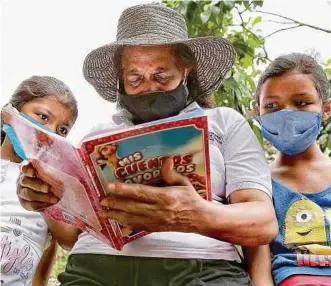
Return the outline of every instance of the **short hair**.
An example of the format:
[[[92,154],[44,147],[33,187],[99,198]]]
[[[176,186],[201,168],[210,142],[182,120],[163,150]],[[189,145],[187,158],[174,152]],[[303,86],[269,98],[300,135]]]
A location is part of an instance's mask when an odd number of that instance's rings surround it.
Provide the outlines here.
[[[255,100],[258,105],[259,103],[259,99],[262,87],[265,82],[270,78],[282,75],[289,72],[296,72],[296,73],[309,75],[314,83],[316,88],[323,103],[327,101],[330,95],[329,85],[326,73],[313,57],[306,54],[298,53],[290,53],[276,58],[275,60],[270,63],[259,79],[255,96]]]

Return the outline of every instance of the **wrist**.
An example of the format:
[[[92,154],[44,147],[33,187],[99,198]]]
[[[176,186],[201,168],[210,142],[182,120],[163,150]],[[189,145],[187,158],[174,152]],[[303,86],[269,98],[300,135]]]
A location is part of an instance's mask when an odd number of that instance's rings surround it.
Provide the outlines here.
[[[202,235],[210,237],[214,237],[216,232],[218,232],[218,226],[217,221],[218,221],[221,214],[220,213],[222,209],[223,205],[219,204],[216,205],[212,202],[204,200],[203,199],[197,208],[197,209],[195,213],[196,221],[195,220],[196,233],[198,233]]]

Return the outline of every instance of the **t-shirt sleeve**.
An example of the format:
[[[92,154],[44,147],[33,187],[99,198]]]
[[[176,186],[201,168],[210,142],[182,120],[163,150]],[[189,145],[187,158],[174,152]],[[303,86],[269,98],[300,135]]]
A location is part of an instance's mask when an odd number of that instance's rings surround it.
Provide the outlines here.
[[[264,152],[254,133],[246,120],[243,116],[234,110],[227,110],[227,122],[229,122],[225,135],[223,148],[223,152],[225,164],[226,182],[226,198],[234,191],[244,189],[256,189],[265,192],[272,198],[272,191],[270,171],[266,160]]]

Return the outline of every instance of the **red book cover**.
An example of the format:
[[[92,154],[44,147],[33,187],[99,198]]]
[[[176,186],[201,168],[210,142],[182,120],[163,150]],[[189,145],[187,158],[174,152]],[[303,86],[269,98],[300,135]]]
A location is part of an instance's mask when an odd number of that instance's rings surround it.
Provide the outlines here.
[[[208,200],[212,199],[211,194],[208,137],[208,124],[207,119],[202,110],[183,114],[175,117],[146,124],[128,127],[123,129],[116,128],[88,134],[78,148],[73,147],[69,141],[31,122],[16,110],[12,108],[6,108],[2,115],[5,123],[9,124],[13,129],[23,150],[36,169],[39,177],[51,186],[51,190],[60,200],[57,204],[45,210],[45,214],[51,218],[62,222],[69,223],[90,233],[119,251],[125,244],[148,233],[137,232],[112,220],[105,220],[99,215],[101,208],[99,202],[107,196],[107,184],[115,182],[135,183],[159,186],[164,186],[161,174],[162,163],[166,157],[173,157],[175,171],[188,177],[199,194]]]

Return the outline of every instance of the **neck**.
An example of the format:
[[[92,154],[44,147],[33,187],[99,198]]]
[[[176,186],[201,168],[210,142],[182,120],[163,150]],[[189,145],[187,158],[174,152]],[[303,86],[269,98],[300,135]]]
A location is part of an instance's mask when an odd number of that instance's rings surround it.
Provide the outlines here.
[[[302,164],[304,162],[312,162],[320,159],[325,156],[324,155],[320,149],[316,141],[307,150],[302,153],[295,155],[290,155],[282,154],[282,153],[276,158],[275,162],[277,165],[288,166],[293,166],[298,164]]]
[[[12,145],[10,141],[7,136],[6,136],[2,145],[1,146],[1,159],[7,160],[9,161],[18,163],[22,162],[22,159],[16,154]]]

